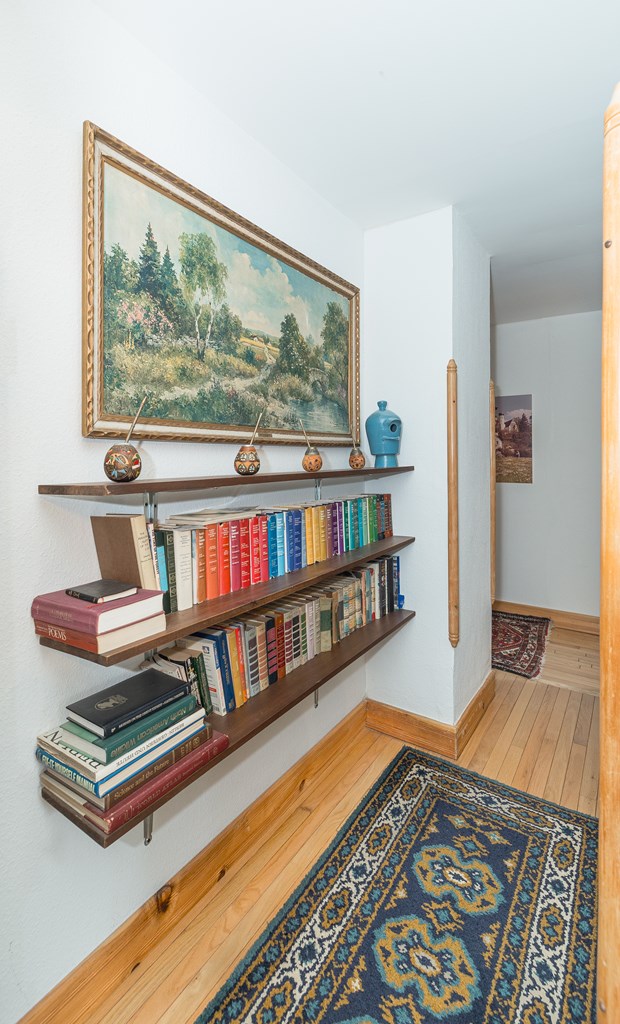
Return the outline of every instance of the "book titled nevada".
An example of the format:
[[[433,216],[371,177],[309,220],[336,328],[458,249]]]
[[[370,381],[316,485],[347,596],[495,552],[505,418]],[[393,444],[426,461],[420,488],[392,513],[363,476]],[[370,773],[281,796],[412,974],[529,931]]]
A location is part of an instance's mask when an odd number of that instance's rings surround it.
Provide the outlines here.
[[[67,706],[67,717],[100,737],[106,737],[182,697],[189,693],[190,687],[188,683],[173,678],[154,669],[147,670]]]

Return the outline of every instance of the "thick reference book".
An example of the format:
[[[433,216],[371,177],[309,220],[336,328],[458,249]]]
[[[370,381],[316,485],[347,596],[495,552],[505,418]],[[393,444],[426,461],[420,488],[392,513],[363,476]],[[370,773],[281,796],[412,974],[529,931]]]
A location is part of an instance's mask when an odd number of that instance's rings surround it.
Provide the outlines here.
[[[103,578],[116,579],[147,589],[156,589],[156,578],[152,553],[144,514],[124,515],[109,514],[104,516],[90,516],[100,570]]]
[[[211,737],[205,742],[165,771],[145,784],[108,810],[104,811],[55,780],[44,773],[41,777],[42,791],[48,801],[59,809],[66,809],[79,817],[83,817],[106,834],[112,833],[154,804],[223,751],[230,743],[227,735],[214,731]]]
[[[78,649],[98,654],[106,654],[123,646],[134,643],[163,632],[166,627],[166,615],[162,612],[153,616],[101,634],[84,632],[71,629],[67,626],[61,626],[35,619],[35,634]]]
[[[112,579],[100,579],[91,582],[66,589],[68,595],[88,602],[98,604],[116,600],[136,594],[138,587]]]
[[[156,669],[149,669],[67,706],[67,717],[100,737],[106,737],[188,694],[190,690],[189,684],[172,678]]]
[[[63,590],[40,595],[34,599],[31,608],[31,614],[34,620],[59,626],[64,626],[82,633],[101,634],[156,615],[162,612],[163,604],[163,595],[161,591],[139,589],[135,595],[112,602],[99,604],[93,604],[70,596]]]

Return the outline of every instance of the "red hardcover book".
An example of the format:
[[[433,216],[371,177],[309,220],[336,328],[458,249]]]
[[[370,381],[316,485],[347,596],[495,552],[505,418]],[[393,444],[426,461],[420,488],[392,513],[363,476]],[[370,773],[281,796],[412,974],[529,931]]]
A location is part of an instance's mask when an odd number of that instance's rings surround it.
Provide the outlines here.
[[[218,545],[217,549],[218,567],[218,587],[220,596],[230,593],[231,589],[230,560],[230,542],[229,521],[225,521],[217,524],[217,541]]]
[[[137,642],[160,633],[166,629],[166,615],[161,612],[156,615],[101,634],[95,634],[74,630],[66,626],[61,626],[35,619],[35,634],[82,650],[98,654],[105,654],[120,647]]]
[[[206,599],[210,600],[219,596],[218,571],[218,537],[217,524],[210,524],[204,529],[205,537],[206,559]]]
[[[235,592],[241,589],[241,558],[240,535],[240,522],[237,520],[230,520],[229,525],[230,559],[230,591]]]
[[[197,578],[196,603],[203,603],[206,599],[206,539],[204,529],[200,528],[194,531],[197,563]]]
[[[259,522],[260,544],[260,578],[261,582],[265,582],[269,580],[269,556],[268,533],[268,518],[265,514],[258,517]]]
[[[241,588],[244,589],[250,586],[251,582],[251,561],[250,538],[250,521],[248,518],[240,519],[239,525],[240,531],[240,539],[241,579]]]
[[[87,801],[78,813],[85,816],[97,827],[107,834],[112,833],[162,798],[176,786],[183,782],[220,753],[230,744],[228,736],[214,730],[211,739],[196,748],[166,770],[142,786],[129,796],[119,802],[108,811],[104,811]],[[57,791],[51,791],[44,786],[46,796],[52,804],[57,795]],[[62,797],[58,802],[64,804]]]
[[[282,612],[276,609],[273,610],[267,609],[266,613],[272,615],[275,621],[277,661],[277,676],[278,680],[283,679],[286,675],[285,640],[284,621],[284,616]]]
[[[161,591],[140,589],[135,595],[117,600],[99,604],[90,603],[70,596],[63,590],[42,595],[35,598],[30,608],[33,619],[50,624],[68,628],[83,633],[97,635],[150,617],[163,611],[163,595]]]
[[[260,517],[254,517],[249,521],[250,527],[250,545],[251,551],[250,572],[252,585],[261,582],[261,550],[260,527]],[[266,525],[266,517],[264,517]]]

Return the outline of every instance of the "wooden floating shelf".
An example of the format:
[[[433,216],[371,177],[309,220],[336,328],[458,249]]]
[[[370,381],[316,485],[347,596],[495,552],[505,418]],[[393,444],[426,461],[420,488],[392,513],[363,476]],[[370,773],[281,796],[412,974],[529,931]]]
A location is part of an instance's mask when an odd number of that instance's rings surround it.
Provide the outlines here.
[[[112,834],[107,835],[42,792],[42,797],[102,847],[108,847],[132,829],[229,755],[238,749],[333,677],[414,618],[415,611],[403,609],[391,613],[359,629],[335,646],[331,651],[319,655],[254,697],[239,709],[223,717],[212,715],[208,718],[216,731],[225,732],[229,737],[229,746],[214,758]]]
[[[46,637],[39,637],[41,645],[105,666],[110,666],[130,659],[152,649],[163,646],[196,631],[246,613],[307,588],[366,562],[391,555],[414,542],[415,538],[407,536],[395,536],[329,559],[239,591],[194,606],[190,609],[167,615],[165,630],[135,643],[118,648],[106,654],[88,652]]]
[[[414,471],[414,466],[399,466],[391,468],[377,468],[371,467],[355,470],[345,468],[337,470],[328,470],[313,474],[309,474],[303,471],[265,473],[254,476],[242,476],[235,474],[218,476],[154,479],[139,479],[129,483],[95,482],[60,484],[39,484],[38,494],[61,495],[83,497],[122,497],[129,494],[158,493],[178,493],[228,487],[245,486],[255,484],[268,486],[284,482],[318,482],[351,477],[376,477],[397,475]]]

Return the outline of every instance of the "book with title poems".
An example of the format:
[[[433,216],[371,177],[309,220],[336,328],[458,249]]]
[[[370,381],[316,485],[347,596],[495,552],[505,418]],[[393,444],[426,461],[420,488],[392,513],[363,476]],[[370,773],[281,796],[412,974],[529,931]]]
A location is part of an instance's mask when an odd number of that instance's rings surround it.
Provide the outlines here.
[[[138,589],[136,594],[111,602],[94,604],[69,595],[63,590],[37,596],[32,603],[31,612],[33,619],[58,626],[63,626],[82,633],[101,634],[149,618],[162,612],[163,608],[163,595],[161,591]]]
[[[95,604],[103,603],[131,596],[137,593],[137,586],[124,583],[117,580],[101,579],[66,589],[67,595]]]
[[[106,737],[188,694],[190,690],[189,684],[173,679],[161,672],[154,669],[148,669],[67,706],[67,717],[100,737]]]
[[[61,626],[35,619],[35,634],[81,650],[87,651],[97,654],[106,654],[121,647],[134,643],[163,632],[166,627],[166,615],[162,612],[153,616],[101,634],[91,633],[71,629],[66,626]]]

